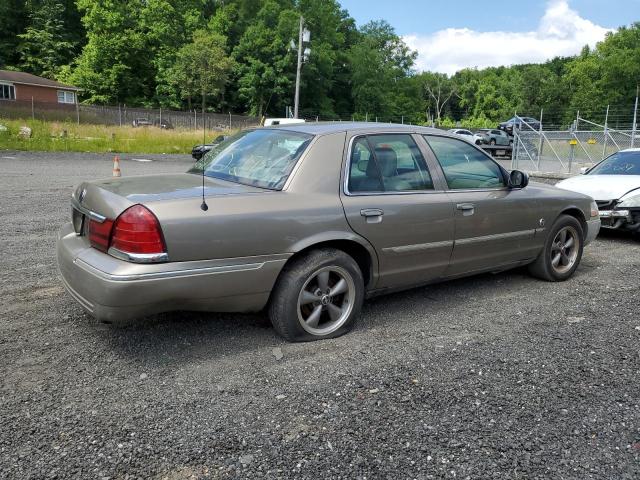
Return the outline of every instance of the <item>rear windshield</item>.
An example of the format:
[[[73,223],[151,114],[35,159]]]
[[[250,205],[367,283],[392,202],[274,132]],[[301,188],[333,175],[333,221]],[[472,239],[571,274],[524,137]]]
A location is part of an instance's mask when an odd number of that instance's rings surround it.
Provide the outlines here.
[[[190,169],[188,173],[202,174],[202,168],[205,176],[268,189],[281,190],[296,163],[309,144],[313,136],[308,134],[278,129],[257,129],[238,133],[217,144],[200,160]]]
[[[617,152],[606,159],[597,165],[588,172],[589,175],[640,175],[640,152]]]

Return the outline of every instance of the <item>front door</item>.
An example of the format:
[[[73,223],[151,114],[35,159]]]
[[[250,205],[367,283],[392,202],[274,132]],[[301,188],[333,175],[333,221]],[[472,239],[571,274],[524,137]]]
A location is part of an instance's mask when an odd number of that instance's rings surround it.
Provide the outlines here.
[[[454,206],[445,191],[436,187],[430,172],[413,136],[408,134],[378,134],[351,137],[344,187],[341,197],[347,219],[352,229],[365,238],[374,246],[379,260],[379,276],[375,288],[403,286],[423,283],[441,276],[448,267],[453,246],[454,224]]]
[[[454,138],[429,135],[425,137],[442,170],[448,186],[447,192],[455,209],[455,242],[451,263],[446,274],[452,276],[495,268],[530,259],[535,256],[539,249],[534,239],[536,231],[539,227],[538,204],[526,189],[509,189],[504,171],[488,156],[473,146]]]

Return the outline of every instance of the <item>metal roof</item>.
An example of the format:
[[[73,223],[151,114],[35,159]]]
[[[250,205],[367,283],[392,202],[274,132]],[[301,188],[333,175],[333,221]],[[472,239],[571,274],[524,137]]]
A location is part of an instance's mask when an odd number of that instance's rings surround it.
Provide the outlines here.
[[[69,90],[79,91],[82,89],[72,86],[63,84],[59,82],[27,73],[23,72],[4,70],[0,70],[0,82],[11,82],[11,83],[28,85]]]

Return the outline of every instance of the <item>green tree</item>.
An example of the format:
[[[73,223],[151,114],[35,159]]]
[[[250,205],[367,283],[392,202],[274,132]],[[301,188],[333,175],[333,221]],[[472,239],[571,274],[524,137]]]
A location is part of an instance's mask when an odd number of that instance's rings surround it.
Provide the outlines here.
[[[457,85],[445,74],[441,73],[423,72],[417,76],[418,80],[420,84],[425,101],[426,107],[438,124],[440,123],[450,102],[457,94]]]
[[[593,116],[593,120],[601,121],[607,105],[611,105],[618,108],[628,105],[630,118],[633,100],[635,96],[637,87],[640,83],[640,21],[628,27],[622,27],[615,32],[607,34],[605,40],[597,44],[594,50],[586,48],[576,57],[568,63],[564,80],[567,85],[571,95],[570,110],[574,112],[579,109],[584,117]],[[571,120],[568,113],[564,121]]]
[[[14,66],[18,64],[20,60],[18,49],[19,39],[18,35],[22,33],[29,23],[29,11],[27,3],[23,0],[2,0],[0,3],[0,67],[4,68]]]
[[[404,85],[403,80],[410,76],[416,56],[395,32],[393,28],[385,20],[367,23],[361,30],[361,39],[350,49],[350,59],[352,74],[352,94],[356,113],[361,115],[368,114],[383,117],[398,116],[398,87]]]
[[[20,67],[25,71],[50,78],[55,78],[61,67],[66,64],[73,58],[75,45],[70,39],[63,20],[66,6],[61,2],[56,0],[46,0],[31,14],[31,23],[26,29],[24,33],[18,35],[20,42],[18,49],[20,57]]]
[[[293,9],[293,5],[283,2],[287,8],[272,0],[266,0],[252,24],[247,28],[233,51],[233,56],[237,62],[236,72],[239,97],[245,104],[247,110],[253,114],[261,116],[268,111],[282,112],[285,105],[291,104],[293,82],[295,75],[294,51],[290,47],[293,33],[298,31],[299,16]]]
[[[226,40],[223,36],[212,34],[206,30],[197,30],[193,36],[193,41],[183,46],[178,52],[175,64],[170,77],[181,93],[183,98],[190,98],[199,96],[201,100],[202,112],[206,110],[207,97],[215,97],[223,93],[234,65],[234,61],[226,54]]]
[[[348,83],[349,67],[348,50],[355,42],[357,32],[354,21],[343,11],[335,0],[300,0],[299,8],[304,18],[305,26],[311,33],[311,40],[308,46],[312,52],[302,68],[301,89],[301,111],[304,116],[312,117],[318,115],[325,118],[335,118],[338,111],[353,113],[350,99],[350,87]],[[297,28],[289,34],[297,41]],[[341,101],[347,98],[347,102]]]

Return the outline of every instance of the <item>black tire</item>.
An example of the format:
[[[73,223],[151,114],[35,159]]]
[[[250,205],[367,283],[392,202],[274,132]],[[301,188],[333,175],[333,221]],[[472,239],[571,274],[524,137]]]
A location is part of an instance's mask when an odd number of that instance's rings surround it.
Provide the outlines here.
[[[323,248],[312,251],[288,264],[280,275],[271,296],[268,309],[270,319],[276,332],[288,341],[295,342],[313,341],[341,336],[352,329],[360,312],[364,298],[364,282],[361,270],[353,258],[341,250],[330,248]],[[319,291],[320,282],[314,287],[314,283],[324,271],[334,276],[329,281],[329,287],[335,287],[342,277],[349,284],[347,292],[333,297],[322,293],[322,301],[299,305],[303,295],[303,289],[307,292],[315,287]],[[318,308],[322,319],[327,321],[323,323],[317,323],[313,329],[308,322],[303,325],[306,310],[309,319]],[[329,301],[337,307],[339,302],[343,313],[335,322],[329,312],[330,306],[324,303],[325,297],[329,297]]]
[[[543,248],[536,260],[528,266],[529,273],[535,277],[547,281],[553,282],[564,281],[570,278],[578,267],[582,256],[584,244],[584,238],[583,227],[579,220],[572,216],[568,215],[560,215],[550,229]],[[564,249],[558,249],[558,236],[562,230],[567,231],[568,235],[573,235],[578,247],[575,250],[575,257],[569,264],[565,265],[560,264],[554,267],[554,258],[562,251],[569,253]],[[570,260],[573,256],[573,250],[570,255],[566,255]]]
[[[489,142],[489,144],[493,146],[496,145],[496,141],[495,139],[491,139]]]

